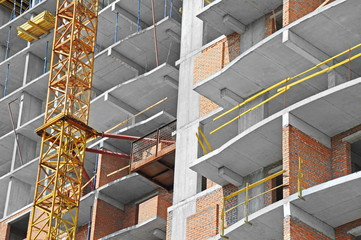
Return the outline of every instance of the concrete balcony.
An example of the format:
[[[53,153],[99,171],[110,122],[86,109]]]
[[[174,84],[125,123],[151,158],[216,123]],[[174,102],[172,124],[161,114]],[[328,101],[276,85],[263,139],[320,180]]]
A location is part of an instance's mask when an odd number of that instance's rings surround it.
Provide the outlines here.
[[[361,32],[361,27],[355,19],[361,9],[359,2],[355,0],[338,0],[305,16],[263,40],[244,52],[221,70],[207,78],[196,83],[194,87],[195,91],[223,107],[234,106],[234,102],[239,102],[268,87],[289,77],[294,76],[347,49],[360,43],[359,36]],[[290,105],[335,85],[329,79],[326,73],[301,84],[287,92],[287,105]],[[279,97],[268,105],[268,111],[272,114],[282,109],[284,102],[283,97]],[[351,79],[358,77],[361,73],[359,66],[361,62],[360,58],[351,62]],[[349,78],[349,72],[348,65],[335,69],[337,75],[344,81]],[[221,94],[222,90],[231,91],[230,99],[233,95],[233,101],[228,100]],[[349,56],[345,56],[335,61],[341,61]],[[360,50],[355,50],[351,54],[357,54]],[[323,66],[317,70],[321,70],[328,66]],[[271,95],[275,92],[271,91]]]
[[[221,185],[225,185],[230,183],[218,174],[218,170],[223,167],[230,169],[236,174],[243,177],[251,173],[256,170],[282,159],[282,126],[290,123],[330,148],[331,146],[330,137],[359,125],[361,114],[361,107],[359,103],[361,99],[359,92],[361,89],[361,79],[360,77],[327,90],[305,99],[283,110],[276,113],[254,125],[225,143],[221,147],[198,159],[189,167],[204,176]],[[255,142],[257,143],[257,148],[253,147]],[[327,118],[327,124],[324,123]],[[228,129],[228,132],[233,131]]]
[[[137,215],[138,222],[137,224],[127,228],[118,231],[108,235],[100,239],[112,239],[135,240],[154,240],[165,239],[166,233],[166,219],[164,219],[167,215],[166,211],[167,207],[166,205],[171,203],[167,203],[164,199],[159,196],[156,196],[138,204],[138,217]]]
[[[361,213],[361,172],[357,172],[352,174],[329,181],[307,189],[302,192],[304,200],[299,199],[296,193],[287,198],[277,202],[250,215],[248,219],[252,226],[245,223],[243,219],[232,225],[225,230],[225,235],[233,239],[237,239],[240,235],[244,240],[263,239],[283,239],[283,234],[282,230],[283,226],[283,218],[289,216],[296,217],[305,223],[327,236],[331,239],[335,239],[335,228],[358,219]],[[221,239],[218,235],[217,239]]]
[[[234,32],[242,33],[247,25],[251,23],[280,6],[284,2],[281,0],[260,0],[256,1],[246,0],[215,0],[210,4],[203,8],[197,15],[198,19],[199,18],[211,26],[216,30],[222,34],[228,35]]]

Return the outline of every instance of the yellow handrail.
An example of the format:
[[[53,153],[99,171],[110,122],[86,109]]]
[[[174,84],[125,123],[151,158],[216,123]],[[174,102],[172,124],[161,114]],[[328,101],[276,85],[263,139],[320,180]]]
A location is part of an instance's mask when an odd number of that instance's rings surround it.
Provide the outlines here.
[[[220,237],[228,239],[228,237],[224,235],[224,230],[226,229],[224,219],[225,221],[225,214],[229,212],[242,205],[245,205],[244,210],[244,219],[245,223],[252,225],[248,220],[248,205],[250,201],[254,199],[270,192],[281,187],[285,186],[285,184],[282,184],[264,192],[257,195],[253,197],[249,198],[249,190],[257,186],[275,178],[281,175],[286,172],[286,170],[282,170],[269,176],[252,184],[246,183],[246,187],[235,192],[223,198],[223,205],[221,215],[221,228]],[[226,201],[244,192],[246,192],[246,200],[243,202],[226,210],[225,209],[225,205]]]
[[[213,150],[210,145],[205,136],[201,130],[200,127],[198,129],[205,142],[208,147],[211,153]],[[197,132],[196,135],[201,146],[205,154],[209,154],[208,153],[204,145],[201,140],[199,135],[198,134]]]
[[[210,132],[212,134],[217,131],[228,125],[241,117],[246,114],[273,99],[283,93],[287,91],[292,87],[298,84],[317,76],[350,62],[357,58],[361,57],[361,53],[349,58],[322,70],[310,75],[303,78],[295,82],[288,85],[288,82],[308,73],[320,67],[347,53],[357,48],[361,47],[361,43],[357,45],[334,56],[326,60],[303,72],[290,78],[287,78],[258,93],[247,99],[243,102],[214,118],[213,121],[217,120],[235,110],[252,101],[258,97],[280,86],[281,85],[286,83],[287,85],[283,87],[278,89],[276,94],[267,99],[256,106],[248,110],[236,117]]]

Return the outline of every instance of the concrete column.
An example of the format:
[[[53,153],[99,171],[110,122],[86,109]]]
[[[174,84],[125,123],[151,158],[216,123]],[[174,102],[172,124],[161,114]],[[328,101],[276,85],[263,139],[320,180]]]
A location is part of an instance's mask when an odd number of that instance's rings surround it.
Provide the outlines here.
[[[25,123],[33,119],[42,113],[42,101],[36,97],[24,91],[21,95],[20,99],[19,110],[18,122],[17,127],[21,126]]]
[[[4,60],[5,59],[6,51],[6,45],[0,45],[0,62]]]
[[[25,66],[24,70],[23,83],[25,85],[27,83],[43,74],[44,62],[44,60],[35,55],[30,52],[26,54],[25,59]]]
[[[238,121],[238,132],[240,133],[247,129],[253,125],[261,121],[267,117],[268,117],[268,103],[266,103],[254,110],[242,116]],[[268,98],[268,94],[265,94],[248,103],[241,107],[239,114],[240,112],[240,114],[246,111],[260,103]]]
[[[173,204],[178,203],[196,194],[200,189],[200,178],[197,173],[189,169],[189,165],[197,159],[198,151],[198,147],[197,140],[195,136],[198,126],[197,120],[199,117],[199,110],[200,98],[198,94],[192,90],[193,86],[193,58],[188,58],[181,63],[179,73],[180,73],[178,95],[183,97],[178,99],[177,126],[177,145],[175,161],[174,193],[173,198]],[[202,46],[203,28],[203,22],[196,17],[196,13],[203,7],[203,0],[183,0],[183,7],[182,29],[181,44],[181,54],[180,59],[184,57]],[[173,214],[171,240],[177,239],[182,240],[186,238],[186,221],[187,217],[195,213],[196,208],[182,209],[175,208]]]
[[[31,203],[33,196],[31,193],[31,189],[32,189],[31,185],[20,180],[14,177],[11,177],[11,179],[9,183],[6,201],[4,213],[4,216],[7,216],[13,212],[14,212]]]
[[[328,79],[328,88],[331,88],[336,86],[347,81],[346,78],[346,76],[344,76],[339,73],[334,69],[328,72],[327,71]],[[332,62],[330,65],[331,65],[335,64],[333,60]],[[345,70],[344,68],[341,69]]]
[[[3,8],[0,8],[0,26],[4,25],[5,24],[10,21],[11,16],[11,12],[10,12],[7,10]]]

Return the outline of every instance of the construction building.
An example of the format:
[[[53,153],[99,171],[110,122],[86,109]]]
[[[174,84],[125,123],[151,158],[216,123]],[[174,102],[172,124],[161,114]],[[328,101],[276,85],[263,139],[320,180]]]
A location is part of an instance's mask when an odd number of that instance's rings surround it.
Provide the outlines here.
[[[75,236],[46,237],[39,228],[32,237],[36,215],[31,213],[37,200],[39,180],[46,172],[37,176],[43,152],[43,139],[47,136],[42,129],[47,122],[49,111],[47,104],[58,102],[46,96],[53,71],[61,69],[50,56],[58,51],[54,46],[66,45],[67,41],[84,41],[76,36],[60,41],[54,40],[54,32],[63,25],[57,21],[60,7],[71,5],[69,0],[0,0],[0,88],[2,95],[0,101],[0,240],[35,239],[57,239],[194,240],[217,239],[268,240],[288,239],[361,240],[361,67],[361,0],[99,0],[73,0],[81,5],[97,2],[97,17],[96,40],[89,52],[94,55],[89,119],[80,127],[91,130],[83,125],[87,123],[97,133],[87,140],[81,180],[81,194],[78,207]],[[73,186],[64,185],[50,190],[68,193]],[[61,217],[70,221],[73,211],[60,210]],[[57,7],[57,2],[68,2]],[[66,156],[75,154],[68,151]]]

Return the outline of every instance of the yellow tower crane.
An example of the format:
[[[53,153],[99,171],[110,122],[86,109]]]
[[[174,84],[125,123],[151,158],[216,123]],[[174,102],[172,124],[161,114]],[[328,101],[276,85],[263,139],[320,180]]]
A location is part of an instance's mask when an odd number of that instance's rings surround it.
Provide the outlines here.
[[[98,8],[98,0],[57,0],[57,7],[48,91],[44,125],[35,130],[42,138],[39,165],[33,207],[30,222],[28,239],[75,239],[83,174],[83,166],[87,139],[95,135],[96,131],[88,126],[92,81],[97,28]]]

